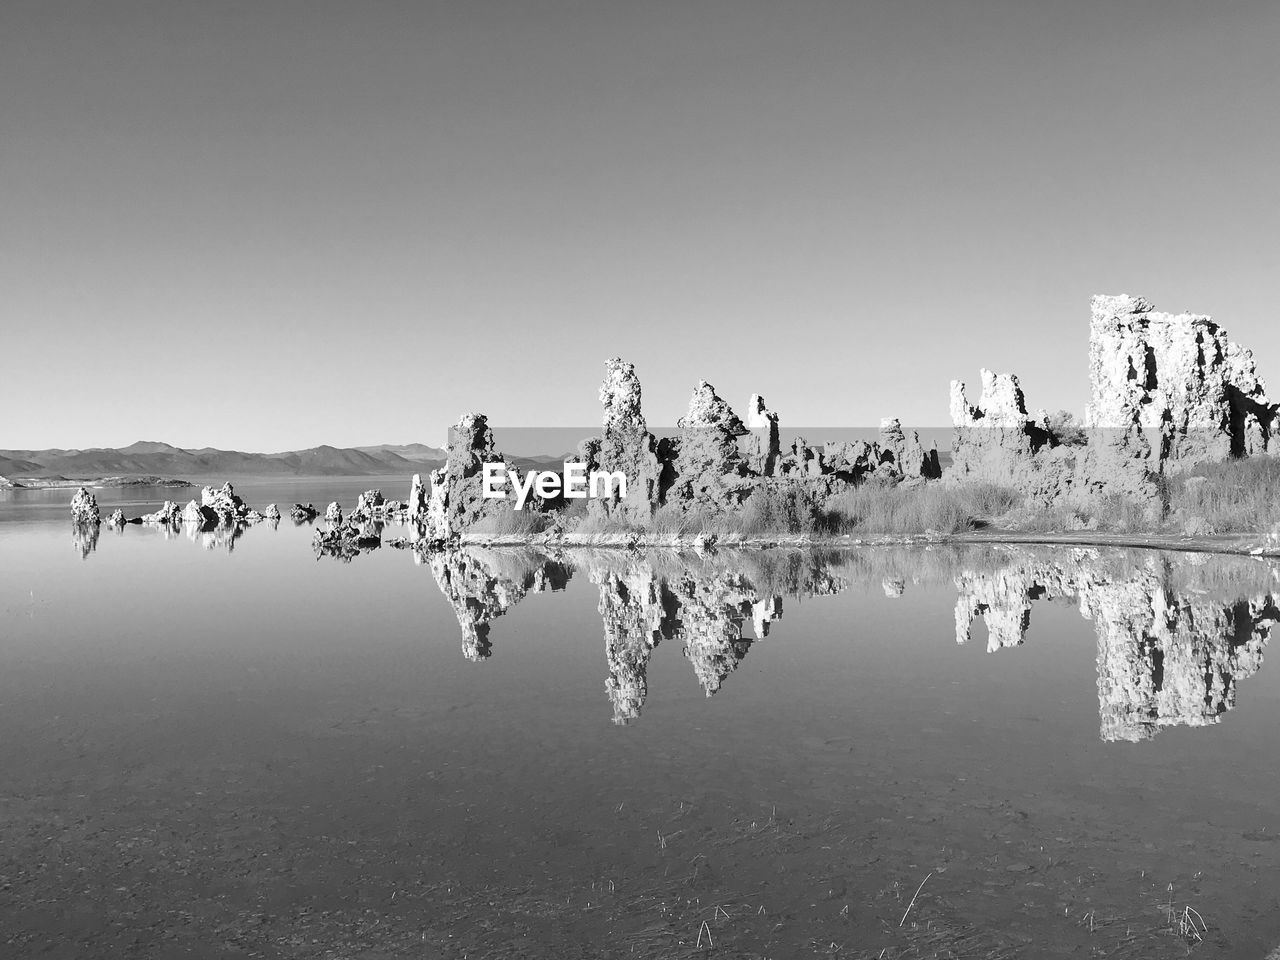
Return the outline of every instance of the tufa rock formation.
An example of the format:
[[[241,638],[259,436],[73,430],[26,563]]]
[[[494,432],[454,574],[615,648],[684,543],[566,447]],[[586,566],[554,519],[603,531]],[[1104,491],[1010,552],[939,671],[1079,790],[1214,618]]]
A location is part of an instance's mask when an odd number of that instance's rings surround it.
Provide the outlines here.
[[[779,431],[779,418],[777,413],[768,409],[762,396],[758,394],[752,394],[748,405],[746,426],[750,432],[747,456],[750,469],[756,474],[763,477],[772,477],[776,475],[781,454]]]
[[[750,432],[724,400],[717,395],[711,384],[704,380],[699,382],[691,397],[687,414],[678,421],[678,447],[673,466],[674,477],[666,496],[683,504],[721,512],[738,506],[751,492],[753,484],[748,477],[747,463],[739,446],[739,439]]]
[[[1092,298],[1089,357],[1091,396],[1084,425],[1129,456],[1151,460],[1157,472],[1179,471],[1196,463],[1280,451],[1280,408],[1269,400],[1250,351],[1229,340],[1224,330],[1205,315],[1159,313],[1142,297],[1098,295]]]
[[[425,522],[428,503],[428,487],[423,483],[421,474],[415,473],[412,477],[410,494],[407,505],[407,511],[408,519],[413,522]]]
[[[602,433],[599,438],[591,438],[580,445],[579,454],[588,471],[622,472],[627,478],[627,497],[621,499],[614,490],[612,496],[588,500],[588,514],[598,517],[617,517],[636,524],[647,523],[660,500],[661,467],[657,453],[657,441],[648,430],[641,408],[641,386],[633,365],[618,358],[606,361],[606,372],[598,395],[603,406]]]
[[[167,525],[176,525],[181,522],[183,514],[182,509],[175,502],[166,500],[159,511],[142,515],[141,522],[145,523]]]
[[[952,380],[950,405],[953,428],[952,463],[945,478],[951,482],[981,481],[1012,488],[1023,494],[1031,504],[1044,507],[1062,504],[1089,506],[1101,498],[1115,496],[1143,503],[1153,515],[1162,509],[1154,477],[1144,462],[1117,454],[1114,449],[1092,445],[1086,449],[1062,444],[1050,427],[1047,415],[1041,410],[1033,417],[1027,413],[1024,395],[1016,375],[981,370],[982,393],[976,406],[969,403],[965,383]]]
[[[359,522],[367,521],[383,514],[386,507],[386,501],[381,491],[376,489],[366,491],[359,496],[355,507],[352,512],[350,519]]]
[[[305,504],[294,503],[290,510],[290,517],[296,525],[311,522],[318,516],[319,512],[311,503]]]
[[[904,431],[899,420],[895,418],[885,418],[881,420],[879,445],[882,452],[881,460],[890,459],[895,466],[901,478],[907,480],[920,480],[937,479],[942,475],[936,448],[924,449],[917,431],[912,430],[909,436]]]
[[[485,499],[482,495],[482,467],[485,462],[502,462],[511,470],[516,469],[494,447],[493,435],[483,414],[465,414],[449,430],[446,465],[432,472],[425,516],[418,516],[427,540],[448,540],[487,517],[496,517],[513,508],[507,499]],[[524,509],[536,509],[541,502],[532,497]]]
[[[100,512],[95,496],[84,487],[80,487],[73,496],[70,505],[73,523],[79,525],[98,525],[101,519]]]

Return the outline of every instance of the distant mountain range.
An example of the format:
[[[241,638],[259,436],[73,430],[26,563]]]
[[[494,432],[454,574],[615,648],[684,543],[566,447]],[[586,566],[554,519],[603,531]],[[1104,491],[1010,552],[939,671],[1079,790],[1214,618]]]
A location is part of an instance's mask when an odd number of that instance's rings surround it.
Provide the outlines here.
[[[156,476],[199,479],[205,481],[251,476],[319,476],[410,475],[443,466],[446,451],[421,444],[387,444],[342,449],[327,445],[301,450],[276,453],[252,453],[205,448],[185,450],[163,442],[140,441],[123,448],[20,450],[0,450],[0,475],[16,481],[25,478],[60,478],[85,479],[100,477]]]

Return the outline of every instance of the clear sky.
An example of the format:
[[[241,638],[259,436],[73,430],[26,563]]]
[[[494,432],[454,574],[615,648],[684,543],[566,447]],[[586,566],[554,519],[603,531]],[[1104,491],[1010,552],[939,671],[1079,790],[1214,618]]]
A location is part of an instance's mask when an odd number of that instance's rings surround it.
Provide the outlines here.
[[[123,445],[138,439],[254,450],[419,441],[437,444],[462,411],[480,410],[496,423],[526,426],[596,423],[603,360],[617,354],[636,362],[650,422],[672,424],[702,377],[739,409],[758,390],[787,424],[871,426],[888,414],[918,425],[946,424],[949,379],[976,381],[980,365],[1018,373],[1032,407],[1083,409],[1087,396],[1088,297],[1095,292],[1143,294],[1162,309],[1209,312],[1254,353],[1280,394],[1280,3],[1165,0],[897,0],[763,3],[750,0],[431,2],[4,0],[0,27],[0,447]]]

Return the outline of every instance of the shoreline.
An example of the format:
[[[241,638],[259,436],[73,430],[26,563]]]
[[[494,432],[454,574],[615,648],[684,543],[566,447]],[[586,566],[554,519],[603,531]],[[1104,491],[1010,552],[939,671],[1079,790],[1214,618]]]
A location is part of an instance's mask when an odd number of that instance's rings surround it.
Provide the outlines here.
[[[91,478],[8,478],[11,485],[4,488],[15,490],[35,490],[68,489],[83,487],[87,489],[111,489],[138,486],[184,488],[197,486],[194,482],[186,480],[148,476],[138,477],[118,476]]]
[[[1204,537],[1085,533],[1059,533],[975,532],[931,536],[926,534],[908,535],[810,537],[796,536],[737,538],[650,536],[620,533],[614,534],[548,536],[464,534],[439,546],[427,547],[432,553],[455,545],[465,547],[534,548],[675,549],[734,549],[757,550],[779,548],[814,549],[850,549],[886,546],[955,546],[1012,544],[1050,546],[1105,547],[1248,556],[1280,559],[1280,545],[1268,546],[1257,536],[1235,535]]]

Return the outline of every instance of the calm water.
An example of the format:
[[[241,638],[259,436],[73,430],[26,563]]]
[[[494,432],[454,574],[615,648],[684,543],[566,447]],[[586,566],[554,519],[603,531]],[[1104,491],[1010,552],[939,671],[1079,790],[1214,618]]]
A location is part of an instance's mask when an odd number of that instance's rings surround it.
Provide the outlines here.
[[[252,527],[236,540],[134,527],[73,543],[65,491],[0,496],[0,957],[593,958],[598,957],[1261,957],[1280,941],[1280,776],[1276,761],[1280,672],[1264,664],[1280,575],[1261,561],[1135,551],[1002,548],[624,554],[616,551],[473,550],[426,558],[385,546],[346,563],[313,555],[310,526]],[[353,501],[376,481],[237,485],[250,504]],[[99,503],[138,514],[191,491],[100,491]]]

